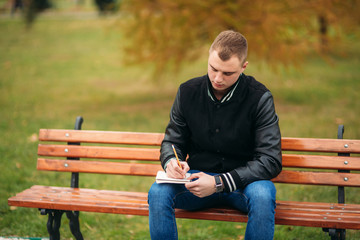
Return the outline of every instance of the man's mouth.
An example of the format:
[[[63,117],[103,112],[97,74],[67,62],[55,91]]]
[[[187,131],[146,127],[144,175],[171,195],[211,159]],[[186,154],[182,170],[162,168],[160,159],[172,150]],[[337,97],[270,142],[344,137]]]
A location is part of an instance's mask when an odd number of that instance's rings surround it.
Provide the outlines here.
[[[220,84],[213,82],[214,89],[215,88],[222,88],[223,86],[224,85]]]

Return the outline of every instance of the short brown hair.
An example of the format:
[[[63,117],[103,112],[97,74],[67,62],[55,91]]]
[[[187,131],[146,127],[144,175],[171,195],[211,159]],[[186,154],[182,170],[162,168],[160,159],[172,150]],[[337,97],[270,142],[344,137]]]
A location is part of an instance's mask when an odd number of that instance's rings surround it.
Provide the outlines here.
[[[209,51],[211,52],[215,50],[218,52],[218,56],[219,56],[221,60],[226,61],[230,59],[233,55],[237,56],[239,60],[243,63],[245,62],[247,55],[247,48],[248,50],[247,42],[246,38],[240,33],[232,30],[227,30],[222,32],[221,32],[216,38],[212,44]]]

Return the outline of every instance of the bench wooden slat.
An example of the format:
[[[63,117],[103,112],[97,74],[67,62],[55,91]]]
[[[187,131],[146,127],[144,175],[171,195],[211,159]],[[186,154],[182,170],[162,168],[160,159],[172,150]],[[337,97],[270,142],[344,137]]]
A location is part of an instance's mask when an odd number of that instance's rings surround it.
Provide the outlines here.
[[[313,172],[297,171],[283,170],[276,178],[272,179],[273,182],[282,183],[304,184],[315,185],[341,186],[360,187],[360,179],[358,175],[359,174],[351,173],[325,172]]]
[[[159,149],[131,148],[120,147],[88,146],[64,145],[49,145],[39,144],[38,149],[38,156],[45,156],[83,158],[110,159],[119,159],[153,161],[159,161],[160,154]],[[290,167],[311,168],[328,169],[355,170],[360,170],[360,157],[347,157],[331,156],[309,155],[287,154],[283,154],[283,167]]]
[[[341,218],[337,216],[332,216],[321,214],[307,214],[303,213],[295,214],[290,214],[292,213],[287,211],[281,212],[280,211],[276,213],[275,222],[276,224],[287,225],[303,226],[308,227],[334,228],[341,229],[359,229],[360,227],[359,221],[359,217],[355,217],[353,218],[344,216]]]
[[[94,173],[105,174],[135,175],[142,176],[156,176],[157,171],[162,170],[161,164],[143,164],[129,163],[109,162],[87,161],[69,160],[47,159],[43,158],[39,158],[37,164],[37,169],[41,170],[67,172]]]
[[[44,186],[35,186],[22,192],[13,197],[9,198],[8,203],[12,206],[52,209],[61,209],[75,211],[81,211],[126,214],[148,216],[147,193],[129,192],[88,189],[80,189]],[[360,229],[360,206],[355,204],[350,206],[346,204],[314,203],[283,201],[277,201],[275,221],[278,224],[304,226],[334,228],[341,228]],[[247,222],[247,215],[231,208],[211,208],[203,211],[192,212],[176,209],[176,217],[181,218],[187,218],[226,221],[241,222]],[[339,211],[343,208],[348,208],[353,211]]]
[[[160,146],[164,136],[164,134],[158,133],[144,133],[126,132],[104,131],[77,130],[47,129],[40,129],[39,136],[39,141],[48,141],[71,142],[96,143],[113,144],[127,144],[132,145],[132,144]]]
[[[160,133],[144,133],[126,132],[104,131],[76,130],[48,129],[40,129],[39,136],[39,141],[49,141],[72,142],[102,143],[117,144],[136,144],[160,146],[162,140],[165,134]],[[300,151],[323,152],[360,153],[360,140],[336,139],[324,139],[302,138],[294,138],[282,137],[282,149],[285,151]]]
[[[75,190],[64,187],[58,187],[40,186],[36,185],[31,188],[31,191],[28,191],[24,194],[18,194],[17,200],[24,199],[37,199],[41,200],[44,199],[52,201],[59,199],[70,199],[75,202],[77,201],[88,202],[90,203],[95,201],[100,202],[117,202],[140,203],[140,204],[147,203],[147,194],[140,194],[137,192],[117,191],[105,190],[98,190],[82,188],[82,189]]]
[[[143,199],[136,196],[127,195],[126,192],[119,192],[124,193],[124,197],[119,195],[114,197],[113,195],[106,195],[100,196],[104,193],[97,192],[96,190],[91,194],[85,194],[81,191],[77,191],[76,195],[63,193],[55,195],[56,194],[46,194],[37,192],[37,195],[33,194],[29,195],[25,197],[18,196],[17,199],[19,201],[27,201],[29,202],[40,201],[44,204],[45,203],[59,202],[66,203],[74,205],[83,205],[81,206],[91,205],[95,203],[99,206],[114,206],[121,207],[122,204],[127,207],[132,206],[141,206],[148,207],[147,199],[147,195],[143,195]]]
[[[49,145],[39,144],[38,149],[38,155],[41,156],[67,157],[78,158],[85,158],[108,159],[121,159],[134,160],[155,161],[159,162],[160,153],[159,149],[131,148],[120,147],[88,146],[66,145]]]
[[[343,212],[336,211],[338,212],[326,211],[317,211],[309,210],[305,208],[301,208],[300,210],[294,209],[283,209],[280,207],[276,209],[277,213],[282,215],[285,216],[293,217],[293,218],[297,217],[298,218],[301,214],[301,217],[314,217],[320,219],[318,220],[334,219],[339,221],[340,220],[356,221],[360,221],[360,217],[359,213],[348,213],[344,214]]]
[[[70,172],[92,173],[111,174],[131,175],[148,176],[156,176],[157,171],[162,170],[161,166],[158,164],[147,164],[129,163],[109,162],[87,161],[67,160],[51,159],[39,158],[37,168],[39,170]],[[357,177],[357,174],[349,173],[325,172],[309,172],[297,171],[283,170],[278,177],[273,179],[274,182],[283,183],[291,183],[317,185],[340,186],[360,186],[360,178]],[[347,181],[343,180],[347,177]]]
[[[315,211],[325,210],[330,211],[335,211],[351,213],[356,213],[360,214],[360,205],[356,204],[348,204],[328,203],[325,204],[321,202],[303,202],[289,201],[291,202],[285,201],[280,201],[276,206],[281,205],[281,209],[292,209],[305,208],[309,210],[312,209]]]
[[[345,153],[360,153],[360,140],[336,139],[324,139],[302,138],[292,138],[284,137],[281,139],[282,149],[284,151],[297,151],[322,152]]]
[[[109,162],[87,161],[67,160],[51,159],[39,158],[37,168],[39,170],[70,172],[92,173],[111,174],[131,175],[148,176],[156,176],[157,171],[162,170],[161,166],[158,164],[147,164],[129,163]],[[313,172],[297,171],[283,170],[280,175],[273,179],[274,182],[283,183],[289,183],[317,185],[340,186],[351,186],[356,187],[360,186],[360,178],[358,178],[357,174],[349,173],[327,172]]]
[[[283,167],[309,168],[324,169],[349,170],[360,170],[360,157],[348,157],[330,156],[310,155],[288,154],[283,154],[283,160],[282,158]]]

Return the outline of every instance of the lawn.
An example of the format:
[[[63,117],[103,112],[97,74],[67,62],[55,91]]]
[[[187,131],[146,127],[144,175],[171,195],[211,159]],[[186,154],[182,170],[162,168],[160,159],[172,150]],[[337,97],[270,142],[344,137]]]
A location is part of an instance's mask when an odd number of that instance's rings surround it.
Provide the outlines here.
[[[45,225],[47,218],[40,215],[36,209],[8,208],[7,198],[35,184],[65,186],[70,185],[70,174],[36,171],[37,134],[40,128],[73,128],[75,118],[80,115],[84,117],[83,129],[94,130],[109,130],[163,132],[168,121],[168,116],[178,85],[189,78],[205,74],[207,61],[206,53],[197,62],[189,63],[177,74],[166,73],[160,78],[154,78],[151,65],[125,66],[123,62],[122,42],[127,41],[122,36],[118,18],[112,17],[99,18],[97,14],[85,13],[82,18],[75,14],[47,14],[39,17],[32,29],[26,30],[20,18],[0,17],[0,163],[0,236],[22,236],[39,237],[48,235]],[[360,139],[360,80],[360,44],[354,41],[344,50],[342,58],[333,56],[332,60],[327,62],[316,56],[310,56],[301,66],[288,68],[280,67],[274,72],[265,64],[250,57],[246,74],[254,76],[272,91],[280,121],[282,135],[288,137],[307,137],[336,138],[338,124],[345,124],[345,138]],[[147,217],[139,217],[107,214],[81,213],[81,228],[86,239],[149,239]],[[242,239],[246,224],[179,219],[178,223],[180,239]],[[152,182],[152,177],[141,180],[130,177],[81,174],[80,179],[81,187],[146,191]],[[336,201],[336,188],[279,185],[277,198],[283,200]],[[300,227],[276,226],[275,239],[329,239],[321,229]],[[347,202],[360,204],[358,188],[346,190]],[[62,237],[69,240],[72,236],[67,226],[68,220],[63,217]],[[360,231],[348,231],[348,239],[360,239]]]

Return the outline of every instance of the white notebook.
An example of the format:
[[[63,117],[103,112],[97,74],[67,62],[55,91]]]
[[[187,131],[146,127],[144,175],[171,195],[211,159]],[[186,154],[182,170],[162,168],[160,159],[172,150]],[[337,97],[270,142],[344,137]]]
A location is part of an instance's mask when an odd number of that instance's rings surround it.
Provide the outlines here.
[[[160,184],[161,183],[167,183],[180,184],[184,184],[188,182],[190,182],[190,180],[188,179],[191,175],[190,173],[186,173],[186,177],[183,179],[169,178],[164,171],[158,171],[157,174],[156,179],[156,183]]]

